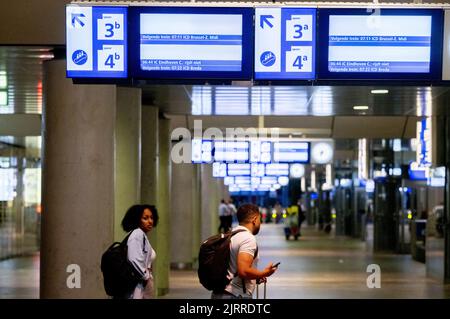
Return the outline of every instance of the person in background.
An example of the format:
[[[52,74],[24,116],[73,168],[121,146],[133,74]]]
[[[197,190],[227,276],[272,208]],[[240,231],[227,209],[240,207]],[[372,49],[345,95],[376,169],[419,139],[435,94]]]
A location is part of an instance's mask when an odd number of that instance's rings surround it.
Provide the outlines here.
[[[230,197],[227,203],[227,206],[230,213],[230,216],[228,221],[229,223],[229,227],[231,230],[233,222],[233,221],[237,221],[236,216],[237,211],[236,207],[233,203],[233,199],[231,198]]]
[[[218,230],[219,233],[227,233],[231,226],[231,224],[229,221],[231,218],[231,213],[224,199],[222,199],[218,209],[220,224]]]
[[[142,277],[142,281],[138,283],[134,290],[126,294],[125,298],[130,299],[149,299],[153,298],[153,280],[152,265],[156,257],[156,254],[149,241],[146,235],[158,224],[158,212],[154,205],[134,205],[129,208],[122,221],[122,228],[127,232],[131,232],[127,241],[128,249],[128,259],[137,271]]]
[[[302,224],[306,218],[305,213],[304,207],[303,207],[301,199],[299,199],[297,204],[298,208],[298,228],[299,236],[303,236],[301,234],[301,228]]]

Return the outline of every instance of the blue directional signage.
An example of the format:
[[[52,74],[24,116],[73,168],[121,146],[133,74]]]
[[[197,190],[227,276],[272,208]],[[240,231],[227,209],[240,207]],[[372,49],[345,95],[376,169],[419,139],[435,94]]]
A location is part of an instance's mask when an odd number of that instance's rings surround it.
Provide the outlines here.
[[[90,7],[70,5],[66,7],[66,36],[67,58],[67,76],[74,78],[78,77],[89,78],[124,78],[128,76],[127,71],[127,7]]]
[[[316,21],[316,9],[302,8],[256,8],[255,13],[255,55],[254,59],[255,67],[255,80],[278,80],[315,79],[315,65],[314,61],[315,53]]]

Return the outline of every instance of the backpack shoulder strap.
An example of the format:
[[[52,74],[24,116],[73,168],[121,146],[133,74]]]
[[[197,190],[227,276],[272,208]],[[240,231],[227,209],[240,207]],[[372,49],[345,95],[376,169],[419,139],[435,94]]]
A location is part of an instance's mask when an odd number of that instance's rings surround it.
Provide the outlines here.
[[[123,245],[127,245],[128,240],[131,234],[134,230],[133,230],[129,232],[122,241],[121,244]]]
[[[232,231],[230,235],[230,237],[231,237],[238,233],[246,231],[245,229],[237,229],[239,230]]]

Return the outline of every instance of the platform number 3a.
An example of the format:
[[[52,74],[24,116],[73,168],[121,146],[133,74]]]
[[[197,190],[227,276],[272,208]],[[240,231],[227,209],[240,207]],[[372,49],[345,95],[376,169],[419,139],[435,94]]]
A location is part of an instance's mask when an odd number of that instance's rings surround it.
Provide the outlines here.
[[[303,26],[298,24],[297,24],[295,25],[294,26],[294,31],[295,35],[293,37],[294,39],[298,39],[302,38],[303,35],[301,31],[303,30]],[[306,26],[307,28],[307,25]]]

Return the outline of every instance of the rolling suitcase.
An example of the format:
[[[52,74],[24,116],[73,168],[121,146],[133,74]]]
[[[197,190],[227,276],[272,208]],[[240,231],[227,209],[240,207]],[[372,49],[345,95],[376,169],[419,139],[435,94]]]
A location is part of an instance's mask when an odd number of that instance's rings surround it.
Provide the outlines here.
[[[257,284],[256,287],[256,299],[259,299],[259,284]],[[266,282],[264,282],[264,292],[263,299],[266,299]]]

